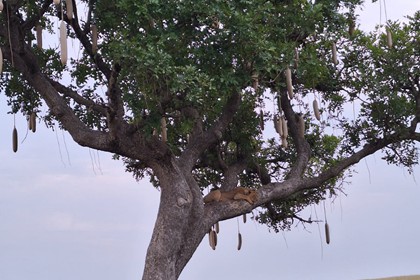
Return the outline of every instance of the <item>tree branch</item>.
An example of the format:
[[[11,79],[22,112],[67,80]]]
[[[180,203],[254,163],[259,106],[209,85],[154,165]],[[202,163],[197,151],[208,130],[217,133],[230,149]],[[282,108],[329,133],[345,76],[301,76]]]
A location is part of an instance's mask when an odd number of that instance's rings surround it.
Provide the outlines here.
[[[260,179],[262,185],[265,185],[271,183],[271,177],[266,167],[258,164],[254,161],[251,161],[248,166],[249,170],[250,170],[256,174],[257,174]]]
[[[231,190],[237,186],[238,184],[238,176],[244,169],[245,171],[246,165],[247,165],[245,161],[239,160],[239,161],[227,167],[227,169],[223,172],[224,178],[221,187],[222,190],[227,191]]]
[[[203,127],[202,120],[198,112],[195,108],[191,107],[185,107],[181,109],[181,113],[187,118],[191,118],[193,121],[194,127],[193,125],[192,134],[190,137],[194,135],[198,135],[202,134],[203,130]]]
[[[54,115],[58,118],[63,125],[65,129],[69,131],[74,140],[81,146],[85,146],[104,151],[115,152],[114,146],[109,135],[109,133],[97,131],[90,129],[75,115],[71,108],[67,105],[65,100],[59,95],[54,87],[38,72],[30,75],[27,73],[23,73],[26,79],[41,95]]]
[[[22,25],[22,30],[27,31],[33,28],[36,24],[36,23],[40,21],[40,20],[47,11],[52,3],[52,0],[46,0],[42,5],[37,14],[35,14],[31,17],[26,19]]]
[[[115,151],[108,133],[91,130],[77,117],[73,111],[67,104],[63,97],[59,95],[57,91],[45,76],[41,73],[36,57],[29,46],[24,42],[23,35],[19,30],[21,22],[17,16],[12,16],[10,20],[14,24],[10,24],[11,28],[10,33],[11,42],[10,44],[13,48],[13,52],[7,49],[4,53],[4,58],[11,62],[13,53],[13,65],[15,69],[21,73],[24,78],[40,95],[50,109],[53,115],[57,117],[63,125],[70,133],[75,141],[82,146],[88,146],[92,148],[107,151],[115,152]]]
[[[85,25],[83,29],[83,31],[85,34],[89,33],[92,20],[92,13],[94,6],[94,0],[89,0],[88,6],[87,19]]]
[[[78,22],[79,21],[74,19],[70,22],[67,18],[66,20],[72,27],[74,31],[77,38],[83,46],[86,52],[91,58],[94,62],[100,71],[103,73],[107,80],[109,80],[111,75],[112,71],[104,61],[101,55],[97,52],[94,53],[92,49],[92,45],[89,39],[86,34],[81,28]],[[74,8],[75,15],[77,15],[77,13],[76,6],[72,7]]]
[[[111,132],[116,139],[118,133],[122,125],[128,125],[124,120],[124,113],[125,115],[123,104],[121,97],[121,91],[117,85],[118,76],[121,69],[119,64],[115,64],[112,70],[111,74],[109,78],[109,82],[107,94],[109,102],[110,107],[108,111],[108,121]]]
[[[225,105],[221,115],[217,121],[213,124],[211,128],[204,132],[190,137],[190,141],[180,158],[180,163],[181,161],[183,167],[190,171],[191,171],[199,157],[203,152],[222,137],[223,133],[229,124],[232,120],[239,107],[241,99],[241,96],[239,92],[234,92],[230,97]]]
[[[59,92],[66,96],[71,98],[72,99],[77,103],[95,111],[105,116],[107,115],[107,111],[105,106],[104,105],[100,105],[93,101],[85,98],[80,95],[75,91],[74,91],[58,82],[53,80],[50,78],[46,78],[51,85]]]
[[[283,182],[277,182],[264,185],[257,190],[258,196],[257,202],[252,205],[245,201],[230,201],[214,203],[205,205],[205,217],[213,221],[229,219],[251,211],[256,208],[273,200],[279,200],[287,198],[300,191],[307,189],[317,188],[330,179],[335,177],[349,167],[357,163],[362,159],[386,147],[387,145],[407,139],[415,138],[415,140],[420,140],[420,132],[415,135],[411,134],[411,136],[392,135],[388,138],[384,139],[379,139],[374,143],[366,144],[361,150],[342,160],[319,175],[315,177],[307,178],[300,178],[292,176],[287,180]]]

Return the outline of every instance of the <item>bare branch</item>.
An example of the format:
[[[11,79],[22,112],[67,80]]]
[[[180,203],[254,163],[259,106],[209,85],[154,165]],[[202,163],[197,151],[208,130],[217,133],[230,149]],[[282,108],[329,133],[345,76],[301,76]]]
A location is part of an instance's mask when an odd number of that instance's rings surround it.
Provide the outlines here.
[[[91,100],[85,98],[80,95],[75,91],[74,91],[58,82],[51,79],[52,78],[47,78],[49,82],[56,90],[64,95],[69,97],[75,101],[77,103],[95,111],[103,115],[104,116],[106,116],[107,112],[106,107],[98,104],[95,102]]]

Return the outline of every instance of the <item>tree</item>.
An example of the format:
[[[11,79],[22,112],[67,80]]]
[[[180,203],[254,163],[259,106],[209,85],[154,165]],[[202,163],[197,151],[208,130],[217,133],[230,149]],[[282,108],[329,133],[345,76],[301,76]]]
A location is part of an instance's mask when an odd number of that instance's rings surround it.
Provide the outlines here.
[[[177,279],[203,238],[216,222],[258,210],[257,220],[277,231],[289,229],[294,221],[310,222],[298,216],[305,206],[317,203],[339,191],[352,166],[368,155],[381,151],[388,162],[405,166],[410,172],[417,161],[416,142],[420,141],[417,125],[420,121],[419,26],[420,12],[415,13],[408,24],[387,22],[387,36],[381,32],[369,34],[354,29],[356,20],[355,9],[363,1],[355,0],[213,1],[107,1],[66,1],[57,5],[50,1],[4,1],[0,19],[0,44],[4,62],[1,89],[8,97],[12,112],[42,118],[48,127],[57,122],[81,145],[112,153],[123,161],[129,171],[139,180],[147,176],[161,192],[160,208],[147,255],[143,279]],[[203,196],[210,187],[226,191],[235,190],[238,185],[256,190],[256,201],[234,200],[204,203]],[[80,45],[82,52],[66,59],[65,36]],[[61,41],[42,46],[39,35],[42,29],[55,38],[60,34]],[[267,124],[274,121],[282,137],[276,136]],[[319,111],[310,108],[315,102],[321,106]],[[41,116],[41,108],[46,104],[48,112]]]

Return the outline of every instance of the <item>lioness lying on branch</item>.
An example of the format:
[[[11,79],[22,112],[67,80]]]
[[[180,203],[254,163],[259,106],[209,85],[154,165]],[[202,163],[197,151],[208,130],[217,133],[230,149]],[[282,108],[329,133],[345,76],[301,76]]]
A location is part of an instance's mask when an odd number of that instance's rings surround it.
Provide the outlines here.
[[[255,190],[247,188],[241,187],[236,187],[235,189],[228,191],[222,191],[218,189],[212,191],[204,197],[204,203],[217,202],[221,201],[234,200],[245,200],[249,203],[252,204],[256,202],[257,200],[257,193]]]

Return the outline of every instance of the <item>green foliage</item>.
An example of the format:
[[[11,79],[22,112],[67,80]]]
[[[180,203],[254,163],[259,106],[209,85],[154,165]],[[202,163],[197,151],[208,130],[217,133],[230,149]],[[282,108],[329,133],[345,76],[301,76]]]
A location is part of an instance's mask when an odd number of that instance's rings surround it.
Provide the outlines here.
[[[362,4],[361,0],[320,0],[316,1],[296,0],[177,1],[173,0],[120,0],[81,1],[78,11],[82,34],[91,36],[89,25],[95,23],[100,33],[98,54],[93,54],[85,46],[65,67],[61,65],[57,45],[51,44],[39,51],[34,44],[27,45],[37,57],[41,72],[51,80],[60,81],[70,90],[87,100],[104,107],[108,104],[108,76],[98,68],[98,60],[111,69],[117,64],[120,68],[117,82],[125,111],[124,119],[147,139],[161,132],[161,118],[165,118],[168,125],[168,148],[178,157],[186,148],[197,126],[208,129],[218,120],[229,97],[234,93],[240,92],[242,96],[241,105],[219,141],[208,149],[196,164],[193,174],[201,190],[222,186],[225,181],[227,169],[241,164],[245,166],[238,176],[240,185],[257,188],[269,181],[281,182],[287,179],[298,157],[296,137],[288,136],[288,148],[283,147],[271,124],[275,115],[283,114],[284,109],[288,109],[292,117],[301,112],[305,120],[305,140],[312,151],[301,178],[316,177],[368,144],[376,143],[380,139],[391,140],[383,156],[390,163],[403,165],[411,170],[417,162],[417,151],[413,140],[398,141],[399,137],[413,133],[412,122],[419,119],[419,32],[420,12],[413,16],[408,24],[388,21],[387,26],[392,32],[394,43],[392,48],[387,47],[385,34],[378,30],[368,35],[357,29],[353,35],[347,34],[349,19],[355,19],[355,6]],[[276,201],[263,207],[257,219],[277,230],[288,229],[297,213],[307,206],[322,201],[328,195],[334,195],[348,173],[344,172],[316,188],[297,193],[287,201]],[[42,111],[43,102],[39,95],[12,66],[8,59],[5,66],[0,88],[8,97],[12,113],[20,111],[26,115],[33,111]],[[91,129],[102,131],[110,130],[107,117],[76,101],[67,94],[60,92],[77,117]],[[160,184],[148,165],[135,158],[116,156],[123,160],[127,168],[138,180],[149,176],[156,187]],[[40,20],[41,24],[55,36],[57,17],[61,14],[58,7],[50,5]],[[281,105],[283,110],[277,109],[277,97],[285,98],[287,93],[284,71],[288,66],[292,70],[295,99]],[[26,1],[18,12],[23,19],[35,17],[43,1]],[[310,110],[314,96],[321,101],[322,122],[317,121]],[[332,60],[332,43],[338,46],[340,63],[336,66]],[[23,30],[26,42],[34,39],[33,30]],[[7,48],[7,38],[2,34],[0,42],[3,51]],[[47,112],[44,118],[51,126],[55,117]],[[260,127],[260,110],[264,112],[265,130]],[[82,36],[69,27],[68,33],[71,38]],[[296,49],[299,54],[298,67],[294,66]],[[0,23],[4,26],[6,19],[2,13]],[[82,6],[90,13],[84,16]]]

